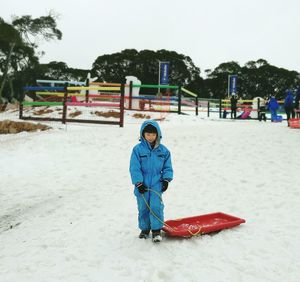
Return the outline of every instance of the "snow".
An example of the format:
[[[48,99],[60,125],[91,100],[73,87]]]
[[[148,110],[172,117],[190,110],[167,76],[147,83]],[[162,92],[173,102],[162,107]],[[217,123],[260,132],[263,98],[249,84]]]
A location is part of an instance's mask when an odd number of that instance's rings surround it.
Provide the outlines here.
[[[299,222],[300,208],[299,174],[300,164],[300,130],[287,128],[286,123],[259,122],[255,120],[223,120],[215,117],[205,118],[200,116],[168,114],[160,124],[163,135],[162,141],[171,151],[175,178],[163,196],[165,207],[165,220],[221,211],[245,219],[246,223],[213,235],[205,235],[188,239],[163,238],[161,244],[153,244],[151,239],[140,240],[137,225],[137,208],[129,173],[129,160],[132,148],[138,141],[139,128],[143,120],[132,119],[132,112],[126,112],[125,127],[104,125],[47,123],[54,128],[49,131],[0,136],[0,281],[6,282],[15,281],[222,281],[300,281],[300,226]],[[0,113],[0,119],[17,119],[17,113]]]

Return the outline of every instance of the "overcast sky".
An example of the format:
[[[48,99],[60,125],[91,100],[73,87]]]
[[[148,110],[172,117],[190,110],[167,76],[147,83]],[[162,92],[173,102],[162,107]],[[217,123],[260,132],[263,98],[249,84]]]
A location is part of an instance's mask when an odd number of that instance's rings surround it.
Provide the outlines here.
[[[90,69],[97,56],[119,52],[124,49],[133,48],[139,51],[145,49],[155,50],[164,49],[171,50],[191,57],[196,66],[200,67],[203,77],[205,69],[214,69],[222,62],[235,61],[242,65],[251,60],[265,59],[272,65],[300,72],[300,0],[147,0],[87,0],[83,1],[51,0],[12,0],[8,1],[0,0],[1,11],[0,16],[7,21],[11,21],[11,15],[30,15],[37,17],[45,15],[51,10],[59,15],[58,27],[63,33],[62,41],[40,43],[40,50],[47,52],[40,62],[59,61],[66,62],[69,67]]]

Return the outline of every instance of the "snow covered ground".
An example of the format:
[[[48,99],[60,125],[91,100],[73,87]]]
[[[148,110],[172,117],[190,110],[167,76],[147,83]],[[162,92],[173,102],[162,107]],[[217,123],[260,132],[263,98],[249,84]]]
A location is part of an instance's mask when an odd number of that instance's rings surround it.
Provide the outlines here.
[[[221,211],[245,219],[246,223],[232,229],[225,230],[215,235],[206,235],[189,239],[176,239],[164,238],[162,243],[154,245],[150,240],[138,240],[136,203],[128,169],[131,149],[138,141],[139,128],[143,120],[134,119],[127,113],[124,127],[101,125],[48,123],[54,130],[32,133],[21,133],[14,135],[0,135],[0,282],[31,281],[204,281],[286,281],[293,282],[300,281],[300,188],[300,130],[287,128],[286,123],[259,122],[254,120],[220,120],[214,117],[208,118],[172,114],[166,115],[166,120],[160,123],[163,135],[163,142],[171,151],[175,178],[164,195],[165,219],[173,219]],[[0,114],[0,119],[16,119],[17,113]]]

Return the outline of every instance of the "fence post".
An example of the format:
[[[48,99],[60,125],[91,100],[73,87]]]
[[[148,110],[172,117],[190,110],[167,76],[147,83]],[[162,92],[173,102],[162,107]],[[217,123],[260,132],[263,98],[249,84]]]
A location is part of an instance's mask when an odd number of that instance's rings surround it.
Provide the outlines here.
[[[133,109],[132,108],[132,97],[133,87],[133,83],[134,82],[130,81],[129,88],[129,110]]]
[[[23,87],[23,90],[22,95],[19,107],[19,119],[23,119],[23,102],[25,98],[25,91]]]
[[[23,119],[23,103],[25,96],[25,90],[23,90],[21,100],[19,106],[19,119]]]
[[[123,127],[124,125],[124,85],[122,82],[121,87],[120,91],[121,89],[120,104],[120,127]]]
[[[260,98],[258,98],[257,103],[257,119],[259,119],[260,109]],[[253,103],[253,102],[252,101],[252,103]]]
[[[22,105],[23,101],[21,101],[19,105],[19,119],[22,119],[23,117],[23,103]]]
[[[207,106],[207,115],[209,118],[210,114],[210,101],[208,101]]]
[[[62,123],[65,124],[66,122],[67,110],[67,106],[66,102],[67,104],[68,93],[67,86],[68,88],[68,83],[65,83],[64,90],[63,105]]]
[[[89,90],[86,90],[86,94],[85,101],[87,104],[89,100]],[[89,87],[89,78],[87,78],[86,82],[86,86]]]
[[[195,99],[196,107],[196,116],[198,116],[198,95]]]
[[[178,91],[178,113],[180,116],[181,112],[181,94],[182,96],[181,91],[181,86],[179,86]]]

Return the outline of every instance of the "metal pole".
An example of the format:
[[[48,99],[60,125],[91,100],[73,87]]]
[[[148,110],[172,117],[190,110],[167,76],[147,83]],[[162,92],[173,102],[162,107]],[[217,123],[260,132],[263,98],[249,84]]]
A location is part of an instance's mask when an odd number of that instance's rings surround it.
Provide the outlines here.
[[[157,95],[161,94],[160,93],[160,82],[161,68],[161,63],[159,60],[159,65],[158,80],[158,91]]]
[[[23,103],[22,105],[23,101],[21,101],[19,107],[19,119],[22,119],[23,117]]]
[[[178,89],[178,114],[181,114],[181,85]]]
[[[134,82],[130,81],[129,88],[129,110],[133,109],[132,108],[132,97],[133,87],[133,83]]]
[[[260,109],[260,98],[258,98],[257,107],[257,119],[259,119]],[[253,101],[252,102],[253,104]]]
[[[120,127],[123,127],[124,125],[124,85],[122,82],[121,86],[121,90],[120,105]]]
[[[230,75],[228,75],[228,97],[230,97]]]
[[[86,94],[85,101],[87,104],[89,100],[89,90],[86,90]],[[87,78],[86,82],[86,86],[89,87],[89,79]]]
[[[207,107],[208,109],[207,110],[208,115],[207,113],[208,118],[210,115],[210,103],[208,100]]]
[[[68,88],[68,83],[65,83],[64,95],[63,100],[63,107],[62,122],[64,124],[66,123],[67,109],[67,104],[66,106],[68,94],[67,86]]]

